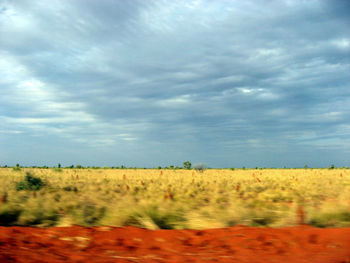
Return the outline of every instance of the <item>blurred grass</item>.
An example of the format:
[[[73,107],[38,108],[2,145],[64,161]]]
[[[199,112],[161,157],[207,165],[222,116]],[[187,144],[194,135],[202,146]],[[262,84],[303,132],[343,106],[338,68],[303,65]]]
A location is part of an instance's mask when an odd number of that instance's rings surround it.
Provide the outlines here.
[[[266,226],[275,227],[293,226],[299,223],[298,210],[301,206],[305,214],[304,223],[320,227],[341,227],[350,226],[350,170],[344,169],[230,169],[210,169],[200,172],[192,170],[126,169],[53,169],[25,168],[15,171],[11,168],[0,168],[0,196],[7,196],[0,201],[0,225],[47,226],[63,226],[75,224],[87,226],[105,225],[116,226],[132,225],[152,229],[174,229],[191,228],[196,229],[226,227],[238,224],[262,227]],[[32,182],[41,187],[27,186]]]

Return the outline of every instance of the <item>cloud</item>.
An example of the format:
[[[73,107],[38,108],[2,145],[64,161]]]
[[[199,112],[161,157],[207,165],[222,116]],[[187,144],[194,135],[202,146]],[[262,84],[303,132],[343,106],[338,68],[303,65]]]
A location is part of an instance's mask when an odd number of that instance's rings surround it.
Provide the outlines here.
[[[303,166],[309,159],[310,165],[327,166],[327,160],[346,166],[344,155],[347,151],[349,132],[345,127],[350,121],[350,91],[349,87],[350,51],[349,18],[345,10],[350,10],[347,1],[221,1],[79,1],[19,1],[4,1],[0,3],[0,104],[1,133],[6,141],[24,141],[47,152],[51,148],[38,145],[36,138],[62,144],[57,148],[74,162],[77,154],[90,165],[101,163],[112,166],[115,157],[126,164],[144,166],[163,165],[175,162],[181,163],[186,159],[220,167],[239,165]],[[6,158],[9,148],[0,149],[5,162],[19,162],[15,154]],[[63,154],[57,153],[41,161],[55,163]],[[65,151],[74,144],[74,154]],[[319,158],[319,151],[323,151],[324,158]],[[107,152],[111,157],[103,159]]]

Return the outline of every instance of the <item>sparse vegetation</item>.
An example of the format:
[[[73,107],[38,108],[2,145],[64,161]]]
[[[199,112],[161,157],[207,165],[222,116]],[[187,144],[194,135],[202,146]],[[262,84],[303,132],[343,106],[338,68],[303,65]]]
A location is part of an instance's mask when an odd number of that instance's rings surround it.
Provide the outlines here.
[[[109,225],[116,226],[133,225],[151,229],[164,228],[168,229],[189,228],[199,229],[231,226],[237,224],[277,227],[295,225],[301,222],[321,227],[339,227],[350,226],[349,204],[350,196],[350,169],[309,169],[306,174],[305,169],[208,169],[204,166],[195,166],[195,170],[177,169],[63,169],[58,173],[56,169],[28,168],[21,167],[20,171],[12,171],[12,167],[0,169],[0,225],[48,226],[77,224],[86,226],[97,225]]]

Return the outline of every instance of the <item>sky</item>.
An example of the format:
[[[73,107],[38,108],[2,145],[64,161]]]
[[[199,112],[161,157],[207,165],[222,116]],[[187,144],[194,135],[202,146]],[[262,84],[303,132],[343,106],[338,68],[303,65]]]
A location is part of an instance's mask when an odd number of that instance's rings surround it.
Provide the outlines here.
[[[45,0],[39,1],[23,0],[9,1],[0,0],[0,165],[63,165],[153,167],[175,165],[182,166],[182,162],[203,163],[210,167],[303,167],[306,163],[309,167],[350,166],[350,2],[346,0],[217,0],[129,0]]]

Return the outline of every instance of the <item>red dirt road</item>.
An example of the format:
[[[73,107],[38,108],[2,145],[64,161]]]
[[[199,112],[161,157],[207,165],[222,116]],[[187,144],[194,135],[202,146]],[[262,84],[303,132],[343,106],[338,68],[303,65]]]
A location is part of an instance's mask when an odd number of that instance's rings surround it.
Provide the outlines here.
[[[44,262],[138,262],[146,263],[155,262],[163,263],[202,262],[247,262],[251,263],[256,262],[273,263],[271,262],[296,263],[310,262],[315,263],[350,263],[350,228],[334,229],[322,229],[305,226],[294,227],[278,229],[237,226],[223,229],[197,230],[160,230],[154,231],[131,227],[118,228],[104,227],[87,228],[76,226],[71,227],[49,228],[0,227],[0,262],[33,262],[37,263]]]

